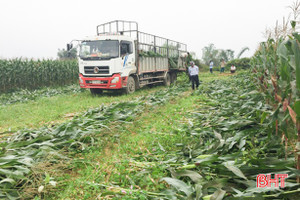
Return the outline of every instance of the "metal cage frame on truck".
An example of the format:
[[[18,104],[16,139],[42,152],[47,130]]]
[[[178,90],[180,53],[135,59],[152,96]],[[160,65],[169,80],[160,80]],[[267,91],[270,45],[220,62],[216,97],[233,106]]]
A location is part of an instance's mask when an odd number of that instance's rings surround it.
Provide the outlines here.
[[[108,22],[97,26],[97,36],[109,34],[110,35],[114,34],[119,35],[124,35],[128,36],[132,38],[136,41],[135,45],[136,53],[137,72],[138,76],[146,72],[141,70],[140,61],[140,57],[139,55],[143,54],[152,53],[154,58],[153,60],[155,63],[154,65],[156,66],[157,61],[156,57],[165,57],[169,59],[180,57],[182,54],[187,52],[187,45],[179,42],[162,37],[157,36],[152,34],[145,33],[138,30],[138,23],[134,21],[115,20],[115,21]],[[186,69],[183,67],[179,68],[179,62],[177,65],[178,69],[177,70],[183,71]]]

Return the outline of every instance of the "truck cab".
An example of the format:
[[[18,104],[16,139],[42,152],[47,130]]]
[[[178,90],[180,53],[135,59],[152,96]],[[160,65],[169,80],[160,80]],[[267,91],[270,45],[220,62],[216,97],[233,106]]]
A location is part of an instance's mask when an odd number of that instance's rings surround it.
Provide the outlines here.
[[[91,88],[91,93],[100,93],[104,89],[121,89],[127,86],[127,79],[130,74],[135,74],[137,69],[136,65],[136,61],[135,48],[133,39],[127,36],[121,35],[102,35],[100,36],[88,37],[82,40],[79,46],[79,54],[78,58],[79,68],[79,74],[80,86],[83,88]]]

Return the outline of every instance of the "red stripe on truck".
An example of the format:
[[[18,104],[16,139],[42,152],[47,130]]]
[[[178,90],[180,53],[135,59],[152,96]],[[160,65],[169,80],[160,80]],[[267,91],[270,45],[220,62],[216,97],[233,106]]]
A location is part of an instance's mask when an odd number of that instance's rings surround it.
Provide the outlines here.
[[[120,74],[115,74],[111,77],[85,77],[81,74],[79,74],[79,78],[83,81],[79,81],[80,87],[83,88],[90,88],[109,89],[120,89],[126,86],[127,84],[127,78],[129,77],[121,77]],[[119,81],[116,83],[111,83],[111,82],[115,77],[119,77]]]

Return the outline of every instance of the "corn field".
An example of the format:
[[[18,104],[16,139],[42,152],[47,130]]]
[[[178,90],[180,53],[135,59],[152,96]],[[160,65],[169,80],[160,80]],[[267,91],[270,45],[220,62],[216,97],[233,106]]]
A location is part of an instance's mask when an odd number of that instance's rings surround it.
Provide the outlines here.
[[[0,92],[6,92],[19,89],[35,89],[43,87],[54,86],[62,86],[76,82],[78,78],[78,66],[76,60],[36,60],[26,60],[19,58],[15,59],[5,60],[0,60],[0,72],[1,76],[0,85]]]
[[[276,40],[270,39],[266,42],[261,43],[260,48],[252,59],[253,67],[253,71],[261,92],[267,97],[269,105],[272,105],[274,111],[273,116],[273,125],[276,131],[275,135],[280,135],[285,146],[285,155],[294,154],[296,161],[297,169],[300,170],[300,92],[300,36],[298,33],[294,33],[287,38],[283,38]],[[298,184],[300,181],[299,176],[298,178]]]

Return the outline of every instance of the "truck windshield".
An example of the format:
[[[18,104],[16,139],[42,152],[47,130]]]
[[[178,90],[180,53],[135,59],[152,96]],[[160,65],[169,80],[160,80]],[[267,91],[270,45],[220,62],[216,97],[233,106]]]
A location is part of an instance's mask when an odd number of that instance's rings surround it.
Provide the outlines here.
[[[119,56],[119,41],[117,40],[102,40],[98,41],[84,41],[81,43],[80,50],[79,54],[80,58],[85,59],[108,59],[115,58]]]

